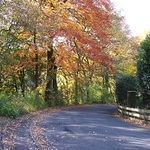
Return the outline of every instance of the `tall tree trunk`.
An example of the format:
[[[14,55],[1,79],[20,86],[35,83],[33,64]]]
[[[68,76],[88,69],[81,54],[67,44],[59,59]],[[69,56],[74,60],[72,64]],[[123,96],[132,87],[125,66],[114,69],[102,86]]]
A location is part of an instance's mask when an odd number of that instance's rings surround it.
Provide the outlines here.
[[[36,61],[35,70],[35,88],[39,87],[38,86],[38,83],[39,71],[38,58],[38,54],[36,44],[36,29],[34,29],[34,39],[33,43],[34,41],[35,51],[35,63]]]
[[[53,79],[53,88],[56,93],[57,93],[58,89],[57,82],[57,75],[56,77],[57,73],[57,66],[54,66]]]
[[[105,86],[108,91],[109,83],[109,77],[107,72],[104,76],[105,80]]]
[[[51,105],[52,107],[52,73],[53,69],[52,71],[53,67],[53,64],[54,66],[52,59],[53,53],[53,49],[52,46],[48,52],[47,50],[47,82],[45,92],[45,101],[47,101],[50,107]]]
[[[58,99],[58,95],[57,97],[58,92],[57,79],[57,67],[54,62],[55,62],[55,58],[53,56],[53,48],[51,45],[50,51],[47,51],[47,82],[45,92],[45,100],[48,102],[49,106],[56,105],[57,105],[59,104]]]
[[[15,76],[13,76],[14,85],[16,93],[18,93],[18,91],[17,80]]]
[[[39,87],[38,86],[39,74],[39,72],[38,74],[39,70],[38,59],[38,54],[36,54],[36,63],[37,63],[35,67],[35,88]]]
[[[78,97],[78,82],[75,78],[75,84],[74,82],[75,86],[75,94],[74,98],[75,102],[74,100],[75,105],[79,104]]]
[[[22,94],[24,97],[25,87],[25,73],[23,68],[20,72],[20,85]]]
[[[57,66],[54,66],[53,77],[53,92],[55,100],[55,105],[59,105],[60,104],[58,95],[58,91],[57,80]]]
[[[90,103],[90,97],[89,84],[87,80],[85,86],[86,84],[86,103]],[[85,102],[84,101],[84,103],[85,103]]]

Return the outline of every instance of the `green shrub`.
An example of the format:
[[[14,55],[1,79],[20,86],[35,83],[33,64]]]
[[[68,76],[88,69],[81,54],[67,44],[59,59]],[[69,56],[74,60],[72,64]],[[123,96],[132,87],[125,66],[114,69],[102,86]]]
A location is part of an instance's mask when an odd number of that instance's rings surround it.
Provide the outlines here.
[[[106,87],[102,88],[101,93],[101,103],[107,104],[106,103],[108,104],[109,103],[114,103],[115,101],[115,97],[113,93],[109,93],[111,92],[106,88],[104,88]]]
[[[142,97],[143,105],[148,106],[148,104],[150,109],[150,33],[141,44],[141,50],[139,54],[137,65],[137,75],[139,80],[140,90]]]
[[[37,110],[38,109],[47,107],[46,101],[45,103],[43,96],[38,93],[39,92],[31,91],[33,92],[29,92],[25,93],[24,97],[20,94],[13,95],[9,95],[5,93],[0,93],[0,115],[2,115],[8,117],[14,118],[20,115],[24,114],[28,112]]]
[[[42,95],[41,95],[37,92],[35,91],[31,91],[33,92],[26,92],[24,97],[21,98],[23,104],[23,108],[28,112],[33,111],[38,109],[47,107],[47,104],[44,99]]]
[[[121,75],[117,77],[116,80],[116,92],[117,102],[121,104],[125,104],[127,99],[127,91],[137,91],[138,86],[137,79],[136,77],[129,75]]]
[[[0,107],[1,105],[0,110],[0,114],[4,116],[14,118],[18,116],[19,114],[19,109],[21,109],[20,106],[16,105],[17,103],[13,100],[11,100],[11,97],[6,95],[7,94],[2,93],[1,95],[0,93]]]
[[[90,100],[88,101],[91,103],[99,103],[103,104],[102,103],[104,104],[109,103],[113,103],[115,101],[114,98],[113,94],[111,93],[110,92],[106,87],[101,86],[98,84],[95,83],[93,84],[89,87],[90,94],[89,95]]]
[[[95,83],[93,84],[91,84],[89,88],[89,98],[88,102],[91,103],[100,103],[101,101],[101,90],[99,85]]]

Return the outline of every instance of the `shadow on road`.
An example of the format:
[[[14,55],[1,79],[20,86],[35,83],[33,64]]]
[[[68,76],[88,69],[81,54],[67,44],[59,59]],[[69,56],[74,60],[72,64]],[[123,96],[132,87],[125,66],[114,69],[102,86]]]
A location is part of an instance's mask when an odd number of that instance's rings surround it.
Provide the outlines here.
[[[41,136],[43,138],[47,141],[45,144],[45,148],[63,150],[149,150],[150,146],[150,130],[147,128],[141,127],[128,122],[123,121],[118,118],[114,116],[116,109],[116,105],[95,105],[91,106],[86,106],[78,108],[70,109],[59,112],[52,115],[47,118],[40,123],[39,124],[40,128],[45,129]]]

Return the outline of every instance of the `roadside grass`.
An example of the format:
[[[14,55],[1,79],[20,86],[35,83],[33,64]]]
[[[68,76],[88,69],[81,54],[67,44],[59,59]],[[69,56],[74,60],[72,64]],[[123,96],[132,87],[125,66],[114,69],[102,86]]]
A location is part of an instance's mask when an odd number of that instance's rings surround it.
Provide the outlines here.
[[[10,118],[15,118],[19,116],[33,111],[38,111],[36,110],[47,108],[49,107],[47,102],[45,101],[44,96],[37,91],[33,91],[29,92],[29,91],[24,93],[24,97],[21,93],[19,94],[14,94],[1,92],[0,95],[0,116],[4,116]],[[114,98],[107,90],[103,89],[102,88],[101,92],[98,86],[96,88],[95,86],[90,88],[89,97],[87,103],[80,103],[80,105],[85,104],[107,104],[114,103]],[[59,97],[59,100],[64,102],[56,106],[64,106],[65,101],[62,97]],[[74,104],[72,103],[67,104],[70,106]]]
[[[42,108],[46,108],[48,106],[41,95],[39,93],[35,92],[28,92],[27,94],[26,92],[24,96],[20,95],[22,94],[18,95],[8,95],[5,93],[0,93],[0,115],[3,116],[7,117],[14,118],[18,117],[20,115],[28,113],[28,112],[37,110]]]

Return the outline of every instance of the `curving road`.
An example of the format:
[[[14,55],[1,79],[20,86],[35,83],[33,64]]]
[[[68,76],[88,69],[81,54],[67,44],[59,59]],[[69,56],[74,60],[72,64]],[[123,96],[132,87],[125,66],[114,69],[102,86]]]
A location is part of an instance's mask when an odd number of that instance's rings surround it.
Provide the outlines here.
[[[61,110],[56,112],[37,122],[35,124],[30,124],[30,129],[32,125],[33,130],[37,129],[39,131],[38,134],[33,134],[34,139],[29,137],[25,138],[30,139],[30,145],[26,145],[26,150],[30,149],[51,150],[150,150],[150,128],[147,128],[132,124],[133,123],[126,122],[114,116],[114,112],[116,111],[116,105],[92,105],[90,106],[85,106],[68,109]],[[22,150],[21,145],[16,144],[14,149]],[[20,127],[25,127],[20,124],[19,129],[23,132]],[[35,140],[38,144],[34,145]],[[17,139],[17,143],[19,143],[18,138]],[[17,128],[16,131],[20,131]],[[33,140],[34,142],[31,142]]]
[[[97,106],[89,106],[71,109],[58,112],[48,117],[38,124],[39,128],[43,128],[42,138],[46,141],[43,145],[43,149],[58,150],[150,150],[150,129],[142,127],[126,122],[125,122],[114,116],[114,112],[116,111],[116,106],[110,105],[99,105]]]

